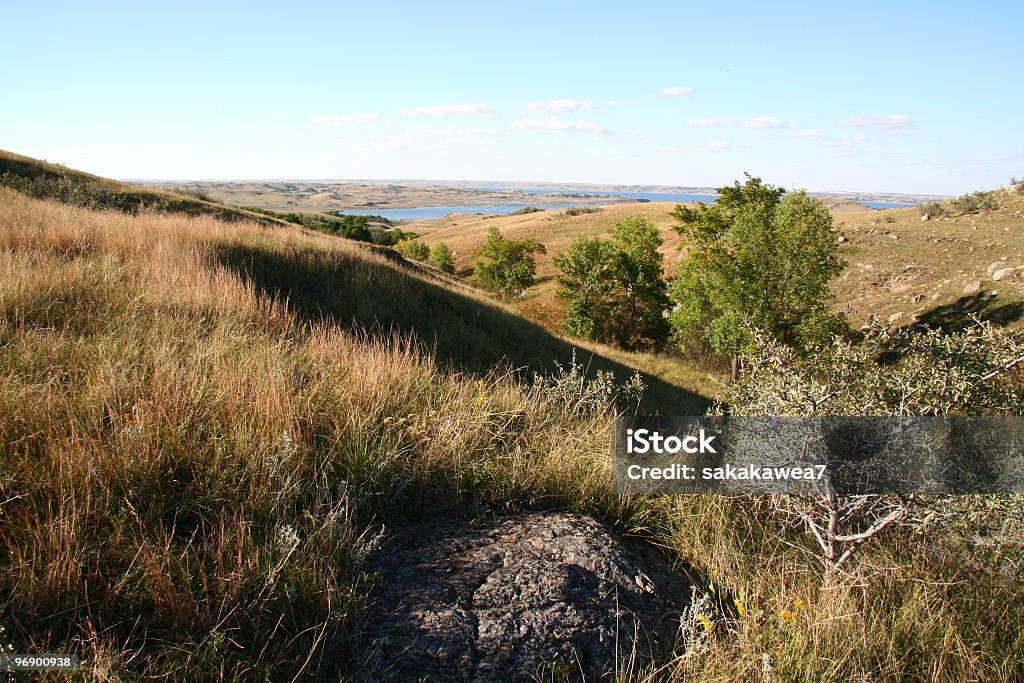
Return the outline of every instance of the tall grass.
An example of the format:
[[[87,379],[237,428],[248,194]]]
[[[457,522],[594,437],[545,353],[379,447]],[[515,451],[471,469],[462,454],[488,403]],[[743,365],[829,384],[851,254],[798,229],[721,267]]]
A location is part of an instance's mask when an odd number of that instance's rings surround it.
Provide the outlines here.
[[[609,434],[604,420],[575,417],[498,371],[485,376],[439,372],[434,360],[403,338],[362,337],[329,322],[304,322],[218,259],[226,247],[289,248],[309,237],[207,219],[96,213],[37,201],[0,189],[0,439],[2,523],[0,530],[0,617],[19,651],[78,651],[99,681],[130,674],[187,680],[227,677],[288,679],[301,671],[343,671],[348,637],[365,593],[361,544],[379,525],[434,512],[478,515],[530,506],[614,510],[617,506],[603,487],[602,446]],[[388,262],[364,255],[363,270],[393,269]],[[314,245],[328,254],[342,247],[326,241]]]
[[[328,237],[199,217],[98,212],[34,200],[0,187],[0,620],[15,651],[79,653],[86,680],[288,680],[311,677],[334,680],[351,672],[355,633],[371,579],[365,560],[383,529],[435,514],[480,519],[526,509],[568,509],[593,515],[666,546],[718,605],[708,619],[710,636],[658,670],[631,678],[705,680],[1020,680],[1024,617],[1019,587],[942,546],[899,535],[857,557],[856,577],[825,578],[807,552],[809,540],[776,524],[765,501],[706,497],[618,498],[609,493],[608,416],[581,412],[563,396],[488,358],[498,343],[481,331],[456,338],[492,345],[478,360],[459,362],[454,342],[432,355],[411,339],[413,316],[473,313],[480,324],[537,344],[497,310],[358,246]],[[386,324],[363,331],[348,325],[375,310]]]

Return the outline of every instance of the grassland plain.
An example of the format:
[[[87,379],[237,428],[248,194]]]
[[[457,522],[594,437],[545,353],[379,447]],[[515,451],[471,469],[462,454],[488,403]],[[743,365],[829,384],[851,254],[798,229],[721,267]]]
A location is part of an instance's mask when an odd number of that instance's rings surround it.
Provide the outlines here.
[[[487,189],[440,183],[397,181],[390,183],[379,181],[354,182],[350,181],[190,181],[184,183],[162,182],[147,182],[145,186],[165,190],[172,190],[179,187],[201,192],[223,202],[240,206],[256,206],[281,212],[298,211],[316,213],[358,210],[372,211],[430,206],[443,206],[531,204],[538,205],[592,203],[595,199],[569,196],[551,197],[524,193],[513,189]],[[610,203],[629,200],[613,197],[601,200]]]
[[[1021,680],[1024,610],[1020,587],[951,549],[900,531],[863,550],[849,576],[825,576],[807,554],[812,540],[771,520],[770,501],[701,497],[615,497],[609,491],[609,416],[581,409],[553,388],[521,381],[493,353],[522,346],[532,355],[562,352],[569,346],[492,304],[457,283],[339,239],[300,230],[201,217],[93,211],[32,199],[0,187],[0,618],[8,645],[27,652],[79,652],[85,665],[74,680],[336,680],[352,674],[350,648],[369,583],[365,560],[379,531],[430,515],[480,520],[522,509],[565,509],[591,514],[666,548],[729,617],[708,624],[704,647],[686,652],[657,670],[622,672],[627,680],[964,681]],[[384,324],[389,317],[443,320],[432,329]],[[446,326],[474,310],[467,328],[495,326],[490,341],[480,331]],[[426,354],[408,337],[415,332],[439,343],[436,354]],[[360,331],[349,324],[373,313],[382,324]]]

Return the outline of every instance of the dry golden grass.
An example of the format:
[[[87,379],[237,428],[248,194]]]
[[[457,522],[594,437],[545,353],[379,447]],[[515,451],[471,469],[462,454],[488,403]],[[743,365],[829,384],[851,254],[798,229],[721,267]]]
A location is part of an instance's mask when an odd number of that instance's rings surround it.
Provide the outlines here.
[[[923,223],[918,208],[894,209],[866,214],[837,217],[837,224],[848,240],[840,250],[850,264],[833,286],[837,308],[848,308],[854,322],[875,315],[899,326],[922,320],[934,325],[948,325],[973,313],[1003,323],[1015,323],[1021,312],[1020,302],[1024,299],[1024,278],[1018,276],[997,282],[985,271],[992,262],[1007,260],[1010,266],[1024,266],[1024,194],[1013,190],[996,190],[1001,208],[974,214],[938,217]],[[983,288],[977,293],[964,293],[965,284],[979,280]]]
[[[329,321],[304,322],[281,302],[262,294],[219,256],[226,247],[316,250],[362,269],[352,280],[405,276],[388,261],[331,238],[207,219],[98,213],[31,200],[0,188],[0,311],[0,443],[3,526],[0,530],[2,619],[21,651],[78,651],[99,680],[134,674],[187,680],[300,672],[308,655],[314,667],[343,652],[361,600],[360,536],[372,530],[372,522],[446,511],[478,515],[495,505],[618,509],[604,486],[608,468],[599,453],[609,437],[607,420],[566,415],[550,399],[500,372],[481,376],[439,371],[433,360],[403,339],[360,336]]]
[[[693,578],[717,595],[724,610],[741,600],[746,616],[716,621],[717,636],[704,648],[671,662],[653,678],[694,680],[1020,680],[1024,614],[1018,585],[987,574],[940,546],[899,534],[857,556],[859,580],[825,579],[806,553],[807,538],[776,525],[765,502],[712,497],[618,498],[609,491],[609,416],[571,413],[559,396],[497,366],[474,373],[453,362],[440,363],[406,338],[383,331],[354,332],[346,326],[356,296],[397,318],[408,315],[386,298],[402,294],[416,310],[440,311],[456,300],[427,298],[433,286],[455,296],[444,282],[329,236],[200,218],[98,213],[32,200],[0,188],[0,556],[0,621],[16,651],[79,653],[86,680],[336,680],[351,670],[353,637],[369,582],[363,562],[378,529],[433,515],[480,518],[521,509],[569,509],[590,514],[669,547]],[[474,316],[507,322],[501,308],[474,308]],[[760,674],[766,656],[773,674]]]

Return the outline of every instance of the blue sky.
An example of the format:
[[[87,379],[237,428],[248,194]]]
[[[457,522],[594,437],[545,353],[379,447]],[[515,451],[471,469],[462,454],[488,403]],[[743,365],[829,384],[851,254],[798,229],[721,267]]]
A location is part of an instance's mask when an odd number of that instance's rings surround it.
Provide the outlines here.
[[[1024,87],[1019,48],[1024,6],[1020,2],[679,3],[520,2],[516,3],[370,2],[216,3],[17,3],[0,0],[6,59],[0,67],[0,147],[108,176],[153,179],[342,178],[488,179],[710,186],[727,183],[748,171],[774,184],[807,189],[954,194],[1002,185],[1012,176],[1024,176]]]

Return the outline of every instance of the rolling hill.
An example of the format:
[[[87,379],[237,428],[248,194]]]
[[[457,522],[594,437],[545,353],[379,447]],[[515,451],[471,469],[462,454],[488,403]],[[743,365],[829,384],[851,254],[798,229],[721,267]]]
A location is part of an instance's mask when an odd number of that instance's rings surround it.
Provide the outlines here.
[[[961,322],[973,314],[1002,323],[1014,323],[1020,316],[1024,292],[1024,278],[1017,276],[995,282],[987,271],[991,264],[1004,261],[1010,266],[1024,266],[1024,193],[1012,188],[992,191],[999,208],[960,215],[939,216],[923,223],[919,208],[872,210],[849,200],[826,200],[844,239],[839,249],[849,265],[834,284],[834,309],[846,312],[855,328],[874,314],[894,325],[925,323],[949,325],[954,318]],[[413,223],[409,229],[422,233],[426,243],[446,242],[457,254],[457,269],[460,275],[471,276],[475,250],[483,244],[489,227],[496,227],[508,238],[535,238],[546,245],[549,253],[538,256],[538,283],[512,304],[520,313],[553,329],[560,329],[564,306],[554,298],[557,273],[551,262],[554,255],[566,249],[576,236],[604,235],[615,222],[629,215],[643,214],[661,228],[667,275],[671,275],[680,256],[680,238],[671,228],[673,203],[639,203],[604,206],[597,212],[571,216],[561,209],[514,216],[494,216],[454,214],[444,218]],[[969,285],[979,283],[975,292],[965,292]],[[940,204],[953,214],[950,201]]]

